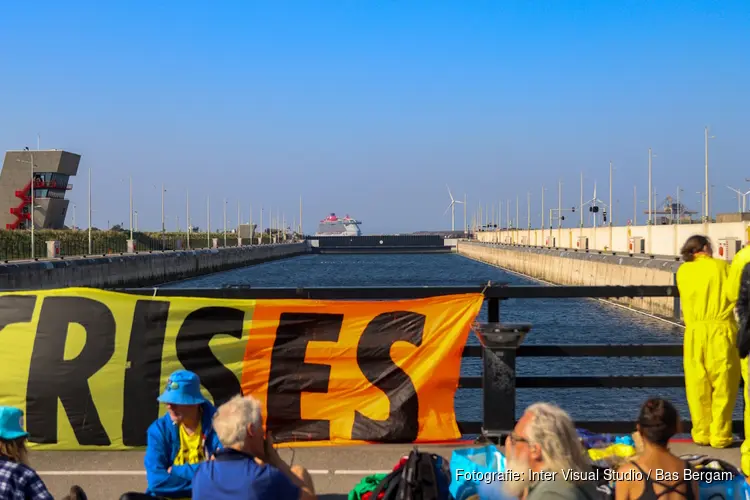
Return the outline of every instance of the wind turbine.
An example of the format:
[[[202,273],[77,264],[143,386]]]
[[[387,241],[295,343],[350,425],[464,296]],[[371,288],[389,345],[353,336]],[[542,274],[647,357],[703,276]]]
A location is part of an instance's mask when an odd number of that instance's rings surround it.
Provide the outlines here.
[[[594,187],[593,198],[583,203],[581,210],[586,205],[590,205],[589,210],[592,214],[594,218],[594,228],[596,228],[596,220],[598,212],[600,207],[604,207],[604,217],[606,217],[606,210],[609,206],[602,200],[597,198],[596,187],[596,182],[594,182]]]
[[[451,211],[452,227],[452,231],[455,231],[455,203],[463,204],[464,202],[459,200],[455,200],[453,197],[449,187],[446,185],[450,196],[451,202],[444,213],[444,216],[450,209]]]
[[[746,210],[746,197],[750,192],[750,191],[748,191],[744,193],[740,191],[739,190],[729,186],[727,186],[727,187],[738,195],[738,209],[739,207],[741,211],[743,214]],[[740,203],[740,198],[741,200],[741,206]]]

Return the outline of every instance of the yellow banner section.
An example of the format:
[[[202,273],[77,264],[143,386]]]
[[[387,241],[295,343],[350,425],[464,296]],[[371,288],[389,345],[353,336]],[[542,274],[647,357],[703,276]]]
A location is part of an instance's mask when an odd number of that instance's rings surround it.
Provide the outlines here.
[[[240,300],[181,297],[150,297],[81,288],[0,294],[0,404],[23,409],[32,447],[39,449],[78,450],[84,449],[113,450],[145,446],[147,427],[166,410],[156,401],[173,371],[184,368],[200,375],[203,394],[217,406],[238,393],[251,394],[262,402],[265,425],[282,443],[417,442],[459,438],[453,403],[458,384],[462,351],[473,321],[484,301],[481,293],[399,301]]]

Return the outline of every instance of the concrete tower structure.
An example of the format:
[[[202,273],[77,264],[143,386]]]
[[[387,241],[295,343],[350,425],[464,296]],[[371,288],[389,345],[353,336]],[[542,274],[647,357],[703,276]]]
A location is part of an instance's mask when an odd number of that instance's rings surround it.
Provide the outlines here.
[[[25,150],[6,152],[0,176],[0,228],[9,229],[31,229],[31,187],[33,174],[34,224],[35,229],[64,229],[69,201],[65,197],[66,191],[73,188],[68,179],[77,173],[80,160],[80,155],[60,150]]]

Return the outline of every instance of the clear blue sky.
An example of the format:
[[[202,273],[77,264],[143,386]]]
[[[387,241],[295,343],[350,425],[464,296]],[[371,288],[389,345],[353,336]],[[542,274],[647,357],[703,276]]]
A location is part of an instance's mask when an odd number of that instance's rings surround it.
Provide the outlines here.
[[[228,198],[230,223],[235,223],[239,199],[245,221],[251,204],[256,223],[260,207],[279,209],[291,223],[302,195],[305,231],[311,232],[328,212],[358,217],[364,234],[450,228],[447,183],[457,197],[468,196],[470,215],[477,205],[511,199],[514,218],[516,195],[521,197],[520,221],[526,225],[526,192],[532,192],[532,220],[539,225],[542,185],[549,187],[545,203],[557,205],[557,179],[563,178],[563,206],[579,203],[580,171],[585,174],[585,198],[590,199],[596,179],[599,197],[608,201],[608,162],[615,163],[615,220],[623,225],[633,212],[633,185],[637,185],[639,199],[647,200],[647,148],[654,148],[653,183],[659,199],[683,186],[688,207],[700,210],[698,191],[703,189],[704,126],[711,125],[711,183],[715,185],[712,213],[737,210],[737,198],[725,185],[750,189],[750,50],[750,1],[530,1],[269,1],[238,2],[171,1],[8,2],[0,18],[0,150],[34,148],[39,133],[42,148],[61,148],[83,155],[70,197],[77,205],[77,224],[86,226],[86,174],[93,169],[94,226],[128,221],[127,175],[133,175],[140,230],[160,228],[160,197],[153,184],[167,184],[167,227],[185,226],[185,189],[190,189],[192,222],[205,229],[207,194],[211,197],[211,227],[222,227],[222,198]],[[463,208],[457,207],[456,227],[463,225]]]

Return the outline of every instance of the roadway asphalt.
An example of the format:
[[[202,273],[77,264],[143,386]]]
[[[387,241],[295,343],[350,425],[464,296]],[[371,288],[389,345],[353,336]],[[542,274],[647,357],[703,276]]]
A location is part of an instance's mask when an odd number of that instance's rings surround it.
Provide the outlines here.
[[[36,452],[32,451],[30,456],[33,466],[40,474],[55,498],[60,498],[66,495],[71,485],[77,484],[83,488],[91,500],[117,500],[122,493],[129,491],[143,491],[147,485],[143,468],[143,452]],[[362,446],[295,448],[280,448],[280,454],[287,463],[303,465],[311,472],[318,495],[328,499],[343,500],[351,489],[365,476],[379,472],[389,472],[402,456],[407,455],[413,447],[408,445],[370,445]],[[739,442],[732,448],[717,450],[680,442],[672,444],[671,448],[675,454],[704,454],[723,459],[739,468],[740,462]],[[450,460],[452,451],[460,446],[453,445],[420,445],[419,450],[435,452]],[[468,443],[464,446],[480,446]]]

